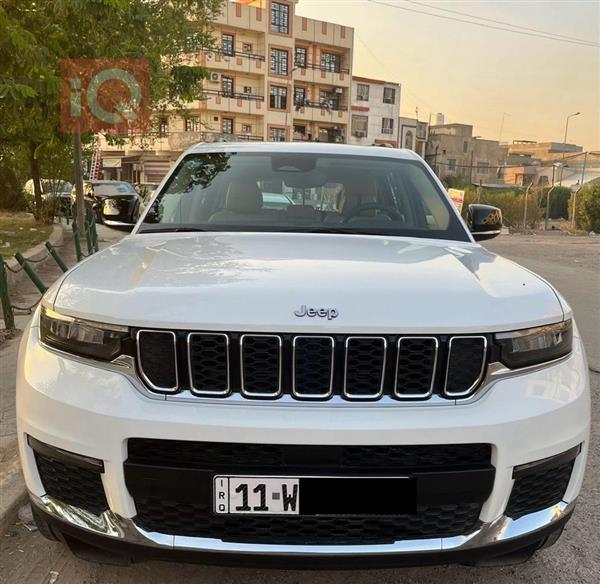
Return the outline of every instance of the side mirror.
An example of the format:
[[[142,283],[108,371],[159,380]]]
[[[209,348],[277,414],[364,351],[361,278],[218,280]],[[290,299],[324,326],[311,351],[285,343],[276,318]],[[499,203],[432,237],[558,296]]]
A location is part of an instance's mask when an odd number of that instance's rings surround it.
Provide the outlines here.
[[[466,222],[471,233],[476,241],[480,241],[490,239],[495,237],[501,233],[502,225],[502,213],[500,209],[489,205],[479,204],[469,204],[467,211]]]

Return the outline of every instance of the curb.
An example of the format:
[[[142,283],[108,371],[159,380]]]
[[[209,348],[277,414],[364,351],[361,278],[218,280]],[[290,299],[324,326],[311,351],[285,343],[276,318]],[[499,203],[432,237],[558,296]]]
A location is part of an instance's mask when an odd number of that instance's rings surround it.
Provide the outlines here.
[[[9,288],[14,288],[26,277],[26,273],[22,270],[17,273],[13,273],[10,269],[16,269],[21,267],[15,258],[5,260],[7,264],[10,268],[7,272],[7,280]],[[54,247],[63,244],[66,228],[61,224],[53,224],[53,230],[48,240]],[[27,259],[37,260],[45,256],[48,252],[44,242],[41,243],[23,252],[23,256]],[[40,266],[45,264],[48,260],[53,261],[50,256],[47,259],[39,263]]]
[[[11,455],[8,461],[2,461],[2,466],[7,465],[7,468],[2,468],[0,486],[1,495],[0,498],[0,536],[4,534],[14,523],[17,517],[18,512],[21,507],[27,500],[27,494],[24,480],[22,474],[18,454],[16,438],[4,451],[11,451]]]

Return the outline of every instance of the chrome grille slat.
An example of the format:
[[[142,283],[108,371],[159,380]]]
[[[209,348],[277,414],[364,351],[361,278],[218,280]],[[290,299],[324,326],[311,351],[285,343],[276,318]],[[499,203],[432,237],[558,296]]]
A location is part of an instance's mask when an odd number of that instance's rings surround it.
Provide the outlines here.
[[[222,333],[189,333],[186,338],[190,388],[193,394],[212,396],[227,395],[230,391],[229,335]]]
[[[325,399],[331,396],[333,392],[333,380],[335,361],[335,339],[330,336],[308,336],[298,335],[293,338],[292,344],[293,348],[292,363],[292,393],[295,397],[307,399]],[[303,353],[313,351],[311,362],[313,368],[308,375],[302,369],[307,365],[301,361],[310,357]],[[322,393],[307,391],[308,387],[315,384],[320,387],[323,383],[327,390]],[[314,355],[314,352],[325,351],[329,345],[329,355],[325,353]],[[318,347],[320,340],[326,343],[321,343],[322,347]],[[308,348],[301,348],[304,343]],[[310,375],[311,381],[305,378]]]
[[[282,392],[282,340],[279,335],[259,334],[245,334],[240,337],[240,361],[241,383],[241,394],[250,397],[278,397]],[[276,381],[276,389],[269,391],[256,391],[255,386],[263,383],[270,385],[272,381]],[[276,351],[277,364],[274,368],[272,363],[267,363],[265,359],[256,367],[261,355],[266,358],[273,359],[273,347]],[[275,340],[276,346],[269,347],[269,340]],[[255,362],[251,362],[251,357],[249,353],[253,353],[252,358]]]
[[[387,341],[385,337],[375,336],[350,336],[346,338],[343,395],[350,399],[361,399],[366,400],[379,398],[383,393],[387,352]],[[359,391],[348,388],[358,382]],[[376,373],[379,377],[371,379]],[[376,355],[381,350],[381,356]]]
[[[394,395],[400,399],[421,398],[427,398],[433,393],[439,348],[439,343],[436,337],[426,336],[420,337],[412,336],[410,337],[400,337],[397,342],[397,355],[394,384]],[[427,355],[426,345],[430,345],[431,355]],[[407,391],[408,386],[412,389]]]
[[[448,397],[463,397],[469,395],[478,385],[484,376],[487,353],[487,337],[480,335],[452,336],[448,343],[448,353],[443,391],[444,395]],[[480,351],[480,358],[475,360],[474,355],[476,351]]]

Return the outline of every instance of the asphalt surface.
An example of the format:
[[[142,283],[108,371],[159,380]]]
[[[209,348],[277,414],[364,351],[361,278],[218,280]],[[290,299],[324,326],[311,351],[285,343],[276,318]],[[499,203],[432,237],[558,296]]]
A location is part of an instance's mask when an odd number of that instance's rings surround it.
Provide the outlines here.
[[[15,584],[159,584],[186,582],[201,582],[205,584],[275,584],[351,584],[355,583],[378,584],[397,582],[486,584],[492,581],[496,584],[531,583],[597,583],[600,573],[600,425],[597,416],[593,415],[590,454],[586,476],[576,511],[563,536],[554,547],[540,552],[526,564],[497,568],[475,568],[460,566],[447,566],[390,570],[314,571],[252,570],[214,567],[190,564],[176,564],[152,562],[125,568],[91,564],[78,560],[59,544],[46,541],[38,532],[30,532],[23,523],[17,523],[0,542],[0,583]],[[584,339],[592,368],[600,371],[600,238],[585,238],[526,236],[504,236],[488,243],[489,249],[514,260],[537,272],[555,285],[573,307]],[[600,375],[592,373],[592,405],[595,413],[600,406]]]

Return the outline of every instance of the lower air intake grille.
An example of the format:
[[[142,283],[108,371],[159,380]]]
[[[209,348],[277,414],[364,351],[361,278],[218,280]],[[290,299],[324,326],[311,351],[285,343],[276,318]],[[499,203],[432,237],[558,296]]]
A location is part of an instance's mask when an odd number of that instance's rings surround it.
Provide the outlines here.
[[[507,516],[515,518],[547,508],[560,502],[564,495],[571,477],[574,461],[572,460],[559,466],[530,472],[516,479],[511,494],[506,511]]]
[[[397,540],[433,537],[449,537],[469,533],[477,524],[482,503],[465,503],[422,508],[415,514],[384,516],[290,516],[227,516],[213,515],[202,503],[177,502],[153,498],[138,498],[135,501],[137,511],[136,524],[145,530],[183,536],[216,538],[230,542],[301,545],[356,545],[392,543]]]
[[[85,510],[97,515],[108,509],[108,505],[100,474],[96,472],[52,459],[37,452],[34,452],[36,462],[41,481],[47,495],[68,504]]]

